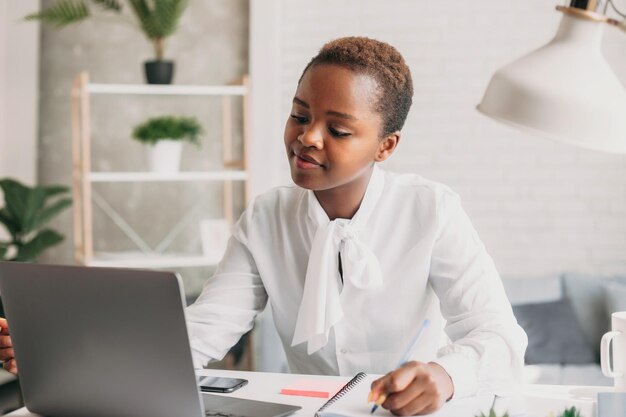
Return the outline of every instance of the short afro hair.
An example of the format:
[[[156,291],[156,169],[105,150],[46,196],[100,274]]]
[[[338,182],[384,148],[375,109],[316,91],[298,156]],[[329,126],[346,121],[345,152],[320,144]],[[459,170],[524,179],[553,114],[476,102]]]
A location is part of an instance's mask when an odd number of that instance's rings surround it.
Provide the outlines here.
[[[300,78],[299,83],[307,70],[316,65],[323,64],[333,64],[341,66],[360,74],[366,74],[376,79],[379,89],[379,98],[374,108],[382,115],[383,123],[381,137],[385,137],[394,132],[402,129],[412,103],[413,89],[411,73],[402,56],[395,48],[387,43],[365,37],[344,37],[326,43],[307,65]]]

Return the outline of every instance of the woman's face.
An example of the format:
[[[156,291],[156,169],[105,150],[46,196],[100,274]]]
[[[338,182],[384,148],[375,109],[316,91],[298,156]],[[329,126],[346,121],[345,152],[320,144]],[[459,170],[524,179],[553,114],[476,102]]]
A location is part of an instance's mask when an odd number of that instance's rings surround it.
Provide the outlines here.
[[[346,185],[370,173],[373,163],[377,158],[381,144],[382,116],[373,109],[378,98],[377,83],[371,76],[355,73],[341,66],[328,64],[318,64],[309,68],[302,78],[294,97],[291,112],[285,127],[284,138],[293,181],[301,187],[317,191],[326,190]]]

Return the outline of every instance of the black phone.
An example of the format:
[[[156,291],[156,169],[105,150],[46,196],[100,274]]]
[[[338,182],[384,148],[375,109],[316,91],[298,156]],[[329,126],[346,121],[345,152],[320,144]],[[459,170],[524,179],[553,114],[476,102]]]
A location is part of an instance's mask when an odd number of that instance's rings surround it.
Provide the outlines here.
[[[248,381],[244,379],[236,378],[216,377],[212,376],[198,376],[197,378],[199,387],[202,392],[210,392],[229,393],[234,391],[242,387],[248,383]]]

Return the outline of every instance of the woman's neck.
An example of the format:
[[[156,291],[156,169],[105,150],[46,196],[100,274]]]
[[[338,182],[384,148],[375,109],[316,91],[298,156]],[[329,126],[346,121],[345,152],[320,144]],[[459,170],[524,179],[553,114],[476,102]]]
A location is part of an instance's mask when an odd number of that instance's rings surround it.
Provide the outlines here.
[[[363,199],[373,171],[373,167],[352,181],[346,184],[326,190],[314,191],[316,198],[326,213],[330,220],[334,220],[338,218],[350,219],[355,215],[359,208]]]

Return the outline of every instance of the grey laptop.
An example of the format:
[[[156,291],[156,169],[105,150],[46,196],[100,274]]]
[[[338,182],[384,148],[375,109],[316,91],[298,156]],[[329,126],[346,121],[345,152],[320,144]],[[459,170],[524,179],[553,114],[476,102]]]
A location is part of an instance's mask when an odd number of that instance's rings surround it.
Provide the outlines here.
[[[170,272],[0,262],[0,292],[11,331],[25,405],[31,412],[54,417],[200,417],[204,415],[225,415],[259,417],[275,417],[289,415],[301,407],[232,398],[200,393],[195,377],[184,314],[183,292],[180,277]]]

